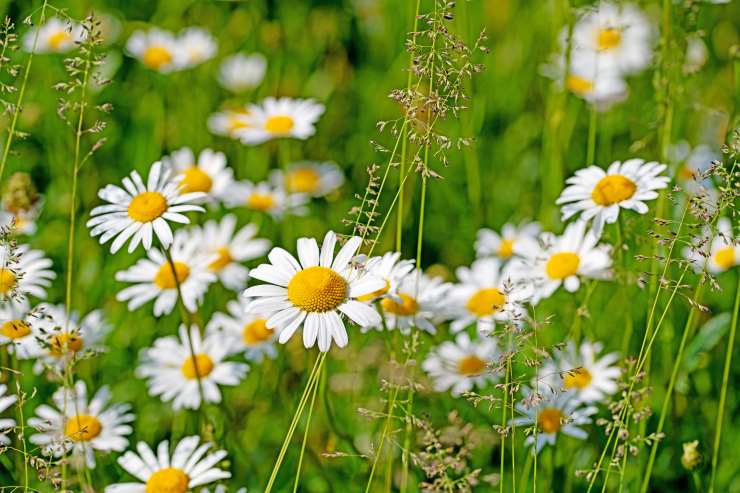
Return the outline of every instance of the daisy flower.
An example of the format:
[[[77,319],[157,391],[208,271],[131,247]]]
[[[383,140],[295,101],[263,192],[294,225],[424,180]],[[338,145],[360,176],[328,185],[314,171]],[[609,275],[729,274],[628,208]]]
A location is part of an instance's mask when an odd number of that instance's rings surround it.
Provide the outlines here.
[[[571,64],[567,74],[561,73],[560,79],[567,90],[594,106],[601,111],[608,110],[613,104],[626,100],[628,93],[628,86],[619,72],[607,65],[599,62],[599,58],[590,51],[585,53],[581,50],[576,50],[571,52]]]
[[[397,302],[403,302],[397,295],[397,290],[402,280],[410,274],[414,268],[415,260],[400,260],[401,255],[400,252],[388,252],[382,256],[374,257],[367,260],[364,267],[369,274],[385,281],[385,286],[378,290],[363,296],[357,298],[361,301],[373,301],[382,297],[394,297]]]
[[[711,195],[713,200],[716,199],[716,191],[714,190],[714,185],[710,177],[702,178],[715,161],[721,161],[721,155],[711,147],[703,144],[697,146],[693,148],[685,141],[681,141],[676,144],[669,147],[668,151],[671,161],[678,165],[675,174],[675,179],[684,189],[693,194],[705,193]]]
[[[361,238],[354,236],[334,255],[337,238],[334,232],[329,231],[325,236],[320,250],[314,238],[300,238],[297,242],[298,260],[285,250],[278,247],[272,249],[268,256],[270,263],[261,265],[251,271],[251,277],[269,283],[246,288],[244,296],[255,299],[250,305],[250,310],[268,316],[266,326],[279,331],[279,342],[284,344],[291,338],[298,328],[302,327],[304,347],[309,348],[318,342],[319,351],[325,352],[330,349],[332,340],[341,348],[348,344],[348,336],[340,312],[361,327],[377,325],[381,320],[376,310],[368,304],[358,301],[358,297],[377,291],[386,284],[383,280],[370,275],[354,266],[351,261],[361,244]]]
[[[716,234],[712,234],[711,228],[705,227],[701,236],[694,240],[694,246],[686,247],[683,252],[684,256],[691,261],[696,271],[701,272],[706,268],[710,273],[717,274],[728,270],[740,264],[740,242],[735,238],[731,220],[725,217],[718,219]]]
[[[449,328],[454,332],[458,332],[476,322],[477,330],[482,334],[490,334],[494,329],[496,322],[510,322],[516,324],[520,323],[526,312],[522,305],[532,294],[531,284],[520,281],[515,282],[507,270],[502,271],[500,260],[493,258],[483,258],[475,261],[470,267],[461,267],[457,269],[456,273],[460,283],[454,286],[449,293],[451,309],[454,319]]]
[[[184,62],[182,68],[192,68],[212,58],[216,55],[218,48],[217,43],[215,39],[208,30],[200,27],[190,27],[180,32],[177,38],[178,47],[185,55]]]
[[[23,300],[17,303],[6,302],[0,303],[0,345],[9,345],[9,351],[15,354],[21,360],[33,358],[43,353],[36,339],[40,335],[33,326],[37,318],[36,314],[32,313],[29,305],[27,301]]]
[[[565,351],[557,355],[555,359],[547,362],[539,372],[543,377],[538,384],[544,384],[550,389],[557,391],[562,390],[574,392],[575,398],[584,403],[591,403],[601,401],[607,396],[614,394],[618,390],[617,381],[621,373],[620,369],[613,365],[618,359],[618,353],[611,353],[598,357],[603,348],[602,343],[593,343],[585,341],[577,350],[573,342],[569,342]]]
[[[3,207],[4,208],[0,208],[0,227],[9,227],[13,223],[13,230],[14,234],[32,235],[36,232],[37,226],[35,221],[40,210],[36,207],[28,210],[17,210],[11,211]]]
[[[95,207],[91,212],[91,218],[87,223],[93,237],[100,235],[100,243],[103,244],[115,237],[111,245],[111,253],[117,252],[127,240],[131,239],[128,249],[130,254],[141,242],[147,250],[151,248],[153,235],[156,235],[163,248],[168,248],[172,242],[173,236],[168,220],[188,225],[189,219],[182,213],[193,211],[204,212],[203,208],[192,203],[204,199],[206,195],[201,192],[181,193],[180,186],[177,182],[171,179],[171,170],[158,161],[152,165],[146,185],[137,171],[133,171],[130,176],[123,179],[123,188],[111,184],[99,190],[98,196],[110,204]]]
[[[445,341],[431,351],[422,364],[424,370],[434,382],[434,389],[439,392],[444,392],[450,390],[453,396],[459,396],[475,387],[480,388],[496,379],[494,374],[486,367],[490,364],[496,364],[500,356],[495,339],[486,337],[476,340],[472,340],[467,333],[463,332],[456,336],[455,341]]]
[[[17,401],[17,395],[8,395],[7,390],[7,384],[0,384],[0,412],[1,414]],[[0,444],[4,445],[8,445],[11,443],[11,439],[4,432],[15,427],[16,424],[14,419],[10,418],[0,418]]]
[[[171,250],[172,265],[159,249],[151,249],[147,251],[147,257],[139,260],[127,270],[116,272],[116,281],[134,283],[117,294],[116,299],[120,301],[128,301],[128,309],[132,311],[153,299],[155,300],[153,310],[154,315],[158,316],[170,313],[176,304],[178,297],[178,283],[182,297],[182,302],[189,311],[195,312],[210,284],[216,280],[216,275],[209,269],[209,265],[218,259],[214,256],[201,251],[201,244],[195,239],[191,238],[186,230],[180,230],[175,235]]]
[[[128,446],[127,436],[133,431],[129,423],[134,422],[134,415],[130,413],[130,406],[126,404],[110,404],[111,395],[107,386],[102,386],[89,401],[86,384],[78,379],[73,392],[63,387],[57,389],[52,398],[57,409],[44,403],[35,409],[37,417],[29,418],[28,424],[39,432],[30,436],[31,443],[41,446],[44,454],[59,457],[70,452],[80,458],[84,457],[84,462],[88,468],[95,468],[94,450],[108,452],[112,451],[121,452]]]
[[[666,165],[655,162],[646,162],[641,159],[631,159],[622,163],[616,160],[606,171],[596,166],[591,166],[577,171],[575,175],[566,180],[567,186],[556,201],[557,205],[562,205],[562,220],[564,221],[580,213],[580,219],[585,222],[593,219],[592,230],[597,237],[601,236],[604,224],[616,223],[621,208],[633,210],[643,215],[649,210],[644,201],[652,200],[658,197],[656,190],[666,188],[670,179],[660,174],[666,169]]]
[[[274,344],[277,337],[275,331],[267,326],[267,317],[248,310],[249,300],[241,296],[240,299],[229,301],[227,307],[228,314],[219,312],[215,313],[206,327],[206,335],[215,332],[220,332],[231,341],[228,345],[231,353],[243,353],[247,361],[261,362],[265,356],[272,359],[278,354]]]
[[[13,248],[6,244],[0,246],[0,300],[7,300],[11,298],[15,300],[22,299],[28,294],[42,299],[46,297],[46,287],[50,286],[51,282],[57,275],[48,268],[52,265],[51,260],[45,257],[43,252],[38,250],[31,250],[28,245],[19,245]]]
[[[224,195],[224,203],[229,207],[244,207],[256,211],[266,213],[275,218],[279,218],[288,213],[295,215],[304,215],[307,210],[305,205],[310,198],[305,194],[295,194],[286,192],[283,187],[274,186],[267,182],[253,183],[247,180],[234,182],[226,191]]]
[[[173,409],[198,409],[201,405],[201,395],[198,385],[201,385],[206,402],[220,403],[221,399],[220,385],[235,386],[243,379],[249,367],[245,363],[228,362],[224,361],[230,350],[227,340],[220,333],[212,332],[202,338],[197,327],[192,325],[188,336],[186,325],[181,325],[179,329],[179,338],[172,336],[156,339],[153,347],[142,350],[142,362],[137,369],[137,376],[148,379],[149,394],[153,396],[159,396],[165,402],[172,401]],[[189,349],[192,342],[193,354]]]
[[[295,138],[304,140],[312,136],[315,132],[314,125],[325,110],[324,106],[310,99],[277,98],[267,97],[259,105],[249,105],[249,126],[236,132],[239,139],[245,144],[256,145],[277,138]]]
[[[519,401],[516,406],[517,411],[523,415],[510,421],[510,425],[517,426],[535,426],[537,431],[529,434],[524,443],[533,446],[533,453],[538,453],[547,444],[554,445],[559,434],[567,435],[584,441],[588,435],[581,427],[592,422],[592,416],[598,412],[597,408],[593,406],[582,406],[580,401],[574,398],[573,392],[560,393],[554,394],[547,391],[534,397],[533,391],[524,386],[522,389],[525,399]]]
[[[207,124],[210,132],[216,135],[238,139],[238,133],[251,125],[248,108],[228,109],[211,114],[207,120]]]
[[[196,487],[231,477],[230,473],[214,466],[227,456],[227,451],[218,450],[206,455],[212,445],[208,443],[200,444],[201,439],[197,435],[180,439],[171,456],[169,452],[169,441],[159,442],[156,453],[144,442],[137,443],[137,453],[128,450],[118,461],[120,466],[139,481],[115,484],[105,487],[105,493],[186,493]]]
[[[81,42],[84,39],[85,33],[84,29],[78,24],[63,20],[57,17],[51,17],[45,23],[38,27],[34,27],[28,30],[23,39],[23,43],[24,49],[28,52],[33,52],[41,54],[54,53],[65,53],[75,48],[76,44]]]
[[[234,93],[240,93],[257,87],[263,80],[266,70],[267,63],[265,57],[259,53],[248,55],[238,53],[223,60],[220,66],[218,76],[218,81],[222,87]]]
[[[147,31],[136,30],[128,39],[126,45],[126,50],[130,56],[136,58],[148,68],[162,73],[166,73],[182,69],[187,62],[188,54],[183,50],[181,45],[172,33],[157,28],[153,28]]]
[[[210,149],[205,149],[201,151],[197,159],[190,148],[184,147],[173,152],[168,156],[162,158],[163,165],[172,169],[181,194],[200,192],[206,194],[206,201],[213,202],[221,198],[225,190],[233,181],[233,170],[227,166],[226,156],[221,152],[217,152]]]
[[[535,222],[525,222],[518,226],[508,223],[504,224],[500,234],[490,229],[480,229],[477,233],[477,238],[475,244],[476,253],[478,257],[496,257],[504,261],[510,259],[515,253],[515,247],[521,239],[535,239],[540,232],[540,225]]]
[[[322,163],[305,161],[294,163],[288,166],[286,171],[280,170],[274,170],[271,174],[271,180],[274,185],[284,187],[287,192],[292,193],[304,193],[314,197],[320,197],[328,195],[340,188],[344,182],[344,175],[339,167],[335,163],[327,162]]]

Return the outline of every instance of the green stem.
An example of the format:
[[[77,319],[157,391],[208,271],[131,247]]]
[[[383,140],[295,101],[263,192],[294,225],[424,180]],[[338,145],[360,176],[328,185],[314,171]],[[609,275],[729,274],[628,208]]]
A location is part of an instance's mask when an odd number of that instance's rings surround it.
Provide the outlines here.
[[[590,166],[594,164],[596,144],[597,116],[597,111],[594,105],[590,105],[590,114],[588,132],[587,150],[586,157],[586,165]]]
[[[300,479],[301,470],[305,451],[310,427],[315,400],[317,393],[319,378],[314,378],[313,388],[311,394],[311,401],[309,407],[300,453],[296,473],[293,490],[293,493],[297,493]]]

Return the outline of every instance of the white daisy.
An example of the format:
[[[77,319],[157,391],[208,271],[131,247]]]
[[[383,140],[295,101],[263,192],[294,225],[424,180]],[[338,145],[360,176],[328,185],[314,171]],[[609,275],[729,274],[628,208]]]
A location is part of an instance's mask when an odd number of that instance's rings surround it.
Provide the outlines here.
[[[31,250],[28,245],[19,245],[13,248],[6,244],[0,244],[0,301],[12,299],[17,301],[29,295],[42,299],[46,297],[46,288],[51,285],[51,280],[55,278],[56,274],[48,268],[52,265],[51,260],[45,257],[43,252],[39,250]]]
[[[127,39],[126,50],[130,56],[136,58],[148,68],[159,72],[166,73],[182,69],[187,62],[188,54],[183,50],[181,45],[172,33],[157,28],[153,28],[146,31],[137,30]]]
[[[277,138],[295,138],[304,140],[312,136],[315,132],[314,125],[325,110],[324,106],[310,99],[277,98],[267,97],[259,105],[249,105],[249,126],[234,132],[244,144],[259,144]]]
[[[740,264],[740,241],[735,238],[731,220],[725,217],[718,219],[717,228],[717,233],[713,235],[709,227],[705,227],[701,235],[694,240],[694,245],[683,249],[684,256],[691,261],[696,271],[700,272],[705,269],[714,274],[722,273]]]
[[[710,195],[709,199],[715,200],[717,193],[714,189],[714,185],[710,177],[702,178],[715,161],[721,161],[721,155],[718,151],[707,145],[701,144],[692,148],[687,141],[681,141],[669,147],[668,153],[672,162],[678,165],[675,174],[675,180],[686,190],[692,194],[704,193]]]
[[[219,450],[206,455],[212,445],[208,443],[200,444],[201,439],[197,436],[190,436],[180,440],[172,454],[169,453],[169,441],[159,442],[156,453],[144,442],[137,443],[137,453],[128,450],[118,461],[120,466],[139,481],[115,484],[105,487],[105,493],[187,493],[193,488],[231,477],[230,473],[214,466],[227,456],[227,451]]]
[[[670,179],[660,174],[666,169],[666,165],[655,162],[646,162],[641,159],[630,159],[623,163],[616,161],[605,171],[595,165],[577,171],[575,175],[566,180],[567,185],[555,203],[562,206],[562,217],[564,221],[580,213],[580,220],[587,221],[593,219],[592,227],[595,235],[600,238],[605,223],[611,224],[616,222],[621,208],[630,209],[644,215],[649,210],[644,201],[652,200],[658,197],[656,190],[666,188]]]
[[[599,62],[600,58],[592,52],[583,52],[583,50],[573,50],[571,54],[571,64],[567,74],[562,74],[560,79],[566,89],[594,106],[601,111],[608,110],[613,104],[626,100],[628,93],[628,86],[618,71],[607,64]]]
[[[38,330],[34,328],[37,315],[31,312],[28,302],[25,300],[17,303],[5,302],[0,303],[0,345],[8,344],[10,352],[16,354],[17,358],[22,360],[36,357],[44,352],[38,343],[36,337],[40,336]]]
[[[538,453],[546,444],[555,445],[558,434],[564,434],[584,441],[588,435],[581,427],[592,422],[592,416],[598,412],[597,408],[593,406],[582,406],[580,401],[574,397],[573,392],[559,393],[544,391],[537,396],[533,396],[529,388],[523,387],[522,392],[526,398],[516,403],[516,409],[522,416],[511,420],[509,424],[515,426],[536,426],[536,433],[529,433],[524,444],[533,445],[532,453]]]
[[[190,148],[184,147],[173,152],[168,156],[162,158],[163,165],[172,169],[175,175],[174,181],[178,182],[180,193],[184,194],[199,192],[206,194],[206,200],[212,202],[221,199],[224,192],[233,181],[233,170],[227,166],[226,154],[208,149],[202,150],[196,160],[194,153]]]
[[[33,27],[24,35],[23,42],[24,49],[28,52],[34,51],[34,44],[36,44],[35,53],[43,54],[48,53],[65,53],[75,48],[85,37],[85,32],[81,25],[55,17],[51,17],[45,23],[38,27]]]
[[[149,394],[153,396],[159,396],[165,402],[172,401],[173,409],[198,409],[201,405],[200,384],[206,402],[220,403],[221,399],[220,385],[233,386],[238,384],[244,377],[249,367],[243,363],[230,362],[224,361],[230,350],[227,339],[219,332],[211,332],[202,339],[197,326],[191,326],[189,337],[185,324],[179,327],[179,339],[173,335],[155,340],[153,347],[142,350],[142,361],[137,370],[137,376],[148,379]],[[189,349],[192,342],[192,355]]]
[[[482,388],[489,382],[495,381],[496,377],[487,366],[496,364],[501,355],[497,348],[495,339],[487,337],[472,340],[467,333],[463,332],[456,336],[455,341],[445,341],[431,351],[422,364],[422,368],[427,372],[434,383],[434,389],[439,392],[444,392],[450,390],[453,396],[459,396],[475,387]]]
[[[254,183],[245,180],[235,182],[229,186],[224,194],[224,203],[229,207],[246,207],[252,210],[266,213],[275,218],[279,218],[286,214],[303,215],[307,212],[305,205],[310,198],[305,194],[288,193],[281,187],[274,186],[267,182]]]
[[[7,436],[6,432],[12,429],[16,426],[15,420],[11,418],[0,418],[0,444],[4,445],[8,445],[11,443],[11,439]],[[8,395],[7,392],[8,389],[6,384],[0,384],[0,412],[1,414],[17,401],[17,395]]]
[[[218,50],[217,41],[208,30],[200,27],[189,27],[180,32],[177,38],[178,47],[185,55],[184,63],[182,68],[192,68],[214,57]]]
[[[392,297],[398,302],[403,302],[397,295],[397,291],[401,281],[409,275],[414,269],[415,260],[400,260],[401,254],[398,252],[388,252],[382,256],[372,257],[366,261],[364,267],[367,272],[372,275],[385,281],[385,286],[376,291],[357,298],[361,301],[373,301],[382,297]]]
[[[40,204],[36,204],[30,209],[24,209],[10,210],[4,206],[0,210],[0,227],[9,227],[13,223],[13,233],[32,236],[37,230],[36,220],[40,210]]]
[[[228,314],[219,312],[215,313],[206,327],[206,334],[219,331],[231,341],[228,345],[231,353],[243,353],[245,358],[249,361],[261,362],[265,356],[272,359],[278,354],[275,347],[276,333],[272,328],[267,327],[267,317],[248,310],[249,300],[241,296],[239,300],[232,300],[227,303]]]
[[[195,312],[210,284],[216,280],[216,275],[209,269],[209,265],[216,260],[215,256],[201,251],[201,245],[189,236],[187,230],[179,230],[176,234],[170,251],[174,267],[159,249],[151,249],[147,251],[147,256],[126,270],[117,272],[115,277],[117,281],[135,283],[116,294],[116,299],[120,301],[128,301],[128,309],[133,311],[154,298],[153,314],[157,316],[170,313],[175,306],[178,298],[177,288],[179,283],[183,303],[189,311]]]
[[[271,174],[271,180],[274,185],[284,187],[288,193],[304,193],[316,197],[320,197],[328,195],[340,188],[344,181],[344,175],[339,167],[335,163],[327,162],[322,163],[306,161],[290,164],[285,171],[281,170],[274,170]]]
[[[535,222],[525,222],[518,226],[508,223],[504,224],[500,234],[490,229],[480,229],[477,233],[477,238],[475,244],[476,253],[478,257],[496,257],[504,261],[509,260],[515,253],[515,245],[522,239],[535,239],[541,230],[540,225]]]
[[[332,339],[340,348],[348,344],[348,336],[340,312],[361,327],[376,325],[382,320],[376,310],[370,305],[357,301],[358,297],[377,291],[385,285],[385,281],[373,276],[354,266],[351,261],[363,241],[358,237],[351,237],[335,256],[336,236],[331,230],[326,234],[320,251],[315,238],[300,238],[297,243],[298,261],[284,249],[276,247],[268,255],[271,264],[262,264],[251,271],[251,276],[270,284],[248,287],[243,296],[256,299],[250,304],[250,311],[269,315],[266,326],[279,331],[279,343],[286,343],[300,326],[303,330],[303,341],[306,348],[313,347],[317,340],[320,351],[325,352],[331,348]]]
[[[452,332],[459,332],[475,322],[480,334],[491,334],[497,322],[507,322],[520,325],[527,311],[522,305],[533,293],[531,284],[520,280],[516,282],[507,270],[502,271],[500,260],[493,258],[477,259],[470,267],[459,267],[456,272],[459,284],[454,285],[449,294],[451,313],[455,320],[449,325]]]
[[[183,213],[193,211],[204,212],[203,208],[191,202],[203,200],[205,196],[203,192],[180,193],[179,184],[171,178],[171,170],[163,166],[159,160],[152,165],[146,185],[137,171],[133,171],[130,176],[123,179],[123,188],[111,184],[99,190],[98,196],[110,204],[95,207],[91,213],[91,218],[87,223],[87,227],[91,228],[91,236],[101,235],[100,240],[101,245],[116,236],[111,245],[111,253],[115,253],[131,238],[128,249],[131,253],[141,242],[146,250],[151,248],[154,233],[163,247],[168,248],[174,238],[168,221],[186,224],[190,221]]]
[[[69,452],[80,458],[84,458],[85,465],[89,468],[95,468],[94,450],[106,452],[125,450],[128,445],[127,436],[133,431],[129,423],[134,422],[134,415],[129,412],[131,407],[127,404],[118,404],[110,405],[110,392],[107,386],[102,386],[88,402],[87,386],[79,379],[75,384],[74,391],[63,387],[57,389],[52,398],[57,409],[44,403],[35,409],[36,417],[29,418],[28,424],[39,432],[30,436],[31,443],[41,446],[44,454],[59,457]]]
[[[210,132],[216,135],[238,139],[238,132],[247,128],[252,124],[249,118],[249,109],[245,107],[234,109],[227,109],[211,114],[208,119],[207,124]]]
[[[222,87],[234,93],[240,93],[257,87],[263,80],[266,70],[267,63],[265,57],[258,53],[247,55],[240,53],[228,57],[222,61],[219,69],[218,80]]]

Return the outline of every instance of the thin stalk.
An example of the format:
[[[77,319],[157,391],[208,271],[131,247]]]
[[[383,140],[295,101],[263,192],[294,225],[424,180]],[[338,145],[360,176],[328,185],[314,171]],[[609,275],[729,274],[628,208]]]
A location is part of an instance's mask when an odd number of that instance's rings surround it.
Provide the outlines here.
[[[313,388],[311,392],[311,401],[309,407],[300,453],[296,473],[293,490],[293,493],[297,493],[304,455],[311,422],[315,399],[317,394],[319,378],[313,380]]]
[[[508,367],[510,360],[507,360],[507,368],[505,372],[505,380],[503,388],[504,392],[504,399],[502,409],[501,425],[502,430],[501,439],[501,446],[499,470],[499,492],[504,493],[504,476],[505,454],[505,450],[506,436],[505,431],[507,416],[507,410],[509,391],[508,387],[510,374],[508,370]]]
[[[586,165],[592,165],[594,164],[596,145],[597,116],[597,111],[595,105],[590,105],[590,115],[589,122],[587,146],[586,161]]]

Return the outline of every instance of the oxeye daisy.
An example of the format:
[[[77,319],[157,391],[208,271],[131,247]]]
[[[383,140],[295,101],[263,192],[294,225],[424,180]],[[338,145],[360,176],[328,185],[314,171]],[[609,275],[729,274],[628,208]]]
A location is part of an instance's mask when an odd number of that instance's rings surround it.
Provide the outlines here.
[[[504,224],[500,233],[494,231],[486,228],[478,230],[475,244],[476,254],[480,257],[496,257],[504,261],[508,260],[515,255],[515,247],[520,240],[525,239],[535,239],[541,230],[540,225],[535,222],[525,222],[520,225],[516,225],[509,223]]]
[[[184,54],[184,60],[182,68],[192,68],[214,57],[218,50],[216,39],[211,34],[208,30],[200,27],[189,27],[180,32],[176,41],[180,49]]]
[[[463,332],[456,336],[455,341],[446,341],[434,348],[422,363],[422,367],[432,380],[436,391],[443,392],[450,390],[453,396],[458,396],[476,387],[482,389],[488,382],[495,381],[496,377],[489,367],[497,365],[500,356],[495,339],[486,337],[471,340],[467,333]]]
[[[277,98],[267,97],[259,105],[249,105],[249,119],[250,125],[238,132],[239,139],[245,144],[259,144],[277,138],[295,138],[304,140],[312,136],[315,132],[315,124],[323,113],[325,109],[323,105],[310,99]]]
[[[670,179],[660,174],[666,169],[666,165],[655,162],[646,162],[641,159],[631,159],[623,163],[616,161],[605,171],[595,165],[577,171],[575,175],[565,181],[569,186],[564,189],[555,204],[562,205],[562,217],[564,221],[578,214],[583,222],[593,219],[592,227],[595,235],[600,238],[605,223],[610,225],[618,220],[620,208],[633,210],[643,215],[649,210],[644,201],[652,200],[658,197],[656,190],[666,188]]]
[[[388,252],[382,256],[374,257],[367,260],[364,266],[365,270],[370,274],[385,281],[385,286],[374,292],[358,297],[359,301],[372,301],[384,297],[394,297],[396,301],[401,302],[400,298],[397,297],[397,290],[402,280],[410,274],[414,268],[414,260],[400,260],[401,254],[398,252]]]
[[[314,238],[300,238],[297,243],[298,260],[285,250],[276,246],[268,255],[271,264],[262,264],[250,272],[253,278],[269,283],[250,287],[245,290],[244,296],[255,299],[250,305],[251,312],[268,314],[267,327],[279,330],[279,343],[286,343],[301,326],[303,331],[303,341],[306,348],[312,347],[318,342],[319,351],[326,352],[331,348],[332,339],[340,348],[348,344],[348,336],[340,312],[361,327],[377,325],[381,320],[376,310],[372,306],[357,300],[362,296],[377,291],[386,285],[384,280],[370,275],[353,265],[351,261],[361,244],[361,238],[354,236],[334,255],[337,238],[334,232],[329,231],[325,236],[320,250]]]
[[[267,317],[248,310],[249,300],[241,296],[239,300],[232,300],[227,303],[227,313],[218,312],[213,315],[206,328],[206,333],[220,332],[230,341],[229,346],[232,353],[243,353],[245,358],[249,361],[261,362],[265,356],[273,359],[277,354],[275,343],[278,334],[274,329],[267,327]]]
[[[281,187],[274,186],[267,182],[263,182],[255,184],[248,181],[238,181],[229,186],[224,195],[224,202],[229,207],[244,207],[256,211],[266,213],[275,218],[279,218],[286,214],[303,215],[307,212],[305,205],[310,198],[305,194],[288,193]]]
[[[8,389],[6,384],[0,384],[0,413],[4,412],[17,401],[17,395],[9,395],[7,391]],[[8,445],[11,443],[11,439],[7,436],[6,431],[10,430],[16,426],[15,420],[11,418],[0,418],[0,444],[4,445]]]
[[[740,242],[734,235],[731,219],[723,217],[717,221],[717,232],[713,235],[710,227],[704,228],[701,236],[694,240],[694,245],[684,248],[683,255],[691,261],[696,271],[700,272],[705,269],[714,274],[722,273],[740,264]]]
[[[13,233],[24,235],[33,235],[37,229],[36,221],[39,211],[38,207],[26,210],[22,209],[10,211],[4,207],[0,209],[0,227],[4,227],[8,228],[13,224]]]
[[[596,110],[603,111],[608,110],[613,104],[626,100],[628,93],[628,86],[619,72],[609,65],[599,62],[599,58],[591,52],[583,52],[583,50],[572,50],[570,68],[565,74],[563,62],[557,78],[562,81],[562,85],[569,91],[578,97],[595,106]]]
[[[111,253],[115,253],[131,238],[127,251],[132,252],[141,242],[146,250],[151,248],[154,234],[165,249],[172,243],[173,235],[168,221],[186,224],[190,221],[183,213],[193,211],[204,212],[203,208],[192,203],[205,198],[205,194],[201,192],[181,193],[180,186],[177,182],[171,179],[171,170],[165,167],[159,161],[152,164],[146,185],[137,171],[133,171],[130,176],[123,179],[123,188],[111,184],[99,190],[98,196],[110,204],[95,207],[91,213],[91,218],[87,223],[93,237],[100,235],[100,243],[103,244],[115,237],[111,245]]]
[[[531,284],[521,280],[515,281],[507,270],[502,271],[500,260],[493,258],[483,258],[475,261],[470,267],[459,267],[456,272],[459,283],[452,288],[449,294],[451,315],[455,318],[450,327],[453,332],[459,332],[475,322],[480,334],[489,334],[494,329],[496,322],[521,323],[526,312],[522,303],[532,296],[533,292]]]
[[[240,93],[257,87],[263,80],[266,70],[267,62],[265,57],[259,53],[248,55],[239,53],[226,58],[222,62],[219,69],[218,80],[221,86],[234,93]]]
[[[24,49],[28,52],[34,51],[34,44],[36,44],[35,53],[65,53],[75,48],[76,44],[80,42],[84,39],[85,33],[84,29],[78,24],[55,17],[51,17],[45,23],[38,27],[31,28],[25,35],[23,39],[23,43]]]
[[[119,292],[116,297],[120,301],[128,301],[128,310],[134,310],[151,300],[155,300],[153,310],[154,315],[158,316],[170,313],[176,304],[178,297],[178,283],[182,297],[182,302],[189,311],[195,312],[210,283],[216,281],[216,275],[209,269],[209,265],[218,259],[214,256],[201,251],[201,246],[198,241],[191,238],[186,230],[179,230],[175,235],[171,250],[172,265],[159,249],[151,249],[147,251],[147,256],[126,270],[117,272],[115,277],[117,281],[135,283]]]
[[[522,391],[525,397],[516,404],[516,409],[521,416],[511,420],[509,424],[515,426],[536,427],[536,432],[530,432],[524,443],[533,446],[532,452],[536,454],[547,444],[554,445],[559,434],[570,436],[584,441],[588,435],[581,427],[592,422],[591,416],[597,413],[597,408],[593,406],[583,406],[579,400],[575,398],[572,392],[558,393],[545,392],[534,395],[531,389],[523,386]]]
[[[83,381],[79,380],[75,383],[74,391],[63,387],[59,388],[52,397],[55,407],[43,404],[37,407],[35,411],[37,416],[29,419],[28,424],[40,432],[30,436],[30,442],[42,447],[43,454],[59,457],[72,451],[73,457],[84,458],[85,465],[89,468],[95,468],[94,451],[108,452],[113,451],[120,452],[126,449],[128,442],[127,436],[133,431],[129,423],[134,422],[134,415],[130,413],[130,406],[126,404],[110,404],[111,395],[107,386],[101,387],[92,398],[88,400],[87,387]]]
[[[118,459],[119,465],[139,481],[136,482],[119,483],[105,487],[105,493],[187,493],[196,487],[231,477],[230,473],[214,466],[226,457],[227,451],[217,450],[206,455],[212,446],[209,442],[201,444],[200,436],[190,436],[180,440],[170,456],[169,441],[160,442],[155,453],[145,442],[137,443],[137,453],[128,451]]]
[[[180,193],[185,194],[199,192],[206,194],[206,201],[213,202],[220,199],[226,189],[233,181],[233,170],[227,166],[226,156],[222,153],[207,149],[202,150],[196,159],[195,155],[190,148],[184,147],[173,152],[168,156],[162,157],[162,163],[173,170],[174,180],[178,183]]]
[[[210,132],[216,135],[238,139],[239,132],[249,127],[251,124],[249,117],[249,110],[246,108],[228,109],[211,114],[208,119],[207,124]]]
[[[230,350],[227,339],[221,333],[211,332],[202,339],[197,326],[191,326],[189,336],[185,324],[179,327],[179,337],[170,336],[156,339],[152,348],[142,350],[142,361],[137,370],[137,376],[148,379],[149,394],[153,396],[159,396],[165,402],[171,402],[175,411],[183,408],[198,409],[202,405],[199,386],[201,386],[206,402],[221,403],[221,393],[219,386],[235,386],[244,378],[249,366],[243,363],[230,362],[224,361]],[[190,347],[192,342],[192,354]]]
[[[51,281],[57,275],[49,269],[52,264],[51,260],[45,257],[42,251],[30,249],[29,245],[20,245],[12,248],[7,244],[1,244],[0,249],[0,301],[12,301],[17,302],[29,295],[42,299],[46,297],[46,288],[51,285]]]
[[[337,190],[344,182],[344,175],[339,167],[334,163],[329,162],[321,163],[306,161],[290,164],[285,171],[279,170],[274,170],[271,175],[271,180],[274,185],[284,187],[288,193],[304,193],[314,197],[320,197],[328,195]]]
[[[179,42],[171,32],[165,31],[157,28],[153,28],[147,31],[135,31],[128,39],[126,45],[126,50],[130,56],[136,58],[149,69],[164,73],[182,69],[187,61],[187,54],[182,48]]]
[[[708,171],[714,163],[721,160],[721,155],[710,146],[702,144],[692,148],[687,142],[683,141],[669,147],[669,154],[671,161],[677,165],[675,173],[675,179],[681,186],[685,190],[692,194],[706,194],[712,202],[716,199],[717,194],[711,178],[706,176]]]
[[[26,300],[16,303],[6,302],[0,303],[0,345],[8,345],[9,351],[15,354],[18,359],[27,359],[35,357],[43,353],[36,339],[39,335],[38,331],[34,327],[37,315],[31,311],[29,304]]]

